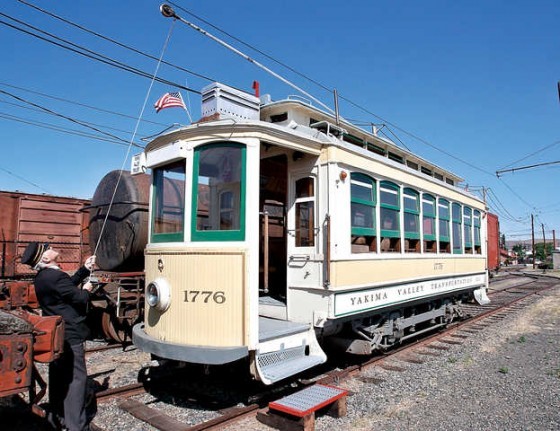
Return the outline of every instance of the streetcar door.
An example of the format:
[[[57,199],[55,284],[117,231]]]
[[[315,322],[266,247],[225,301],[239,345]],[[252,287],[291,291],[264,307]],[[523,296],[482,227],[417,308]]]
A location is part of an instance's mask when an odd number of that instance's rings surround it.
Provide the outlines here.
[[[317,177],[314,170],[298,174],[294,172],[290,177],[291,193],[290,207],[288,213],[288,251],[287,256],[288,274],[287,279],[290,289],[306,288],[320,286],[322,277],[321,272],[322,256],[317,253],[319,246],[319,234],[320,230],[317,212],[317,198],[318,194]]]
[[[285,317],[286,291],[286,235],[287,169],[288,163],[286,155],[280,155],[260,160],[260,224],[259,233],[260,237],[259,258],[259,283],[262,309],[264,304],[282,305],[284,309],[279,317]]]

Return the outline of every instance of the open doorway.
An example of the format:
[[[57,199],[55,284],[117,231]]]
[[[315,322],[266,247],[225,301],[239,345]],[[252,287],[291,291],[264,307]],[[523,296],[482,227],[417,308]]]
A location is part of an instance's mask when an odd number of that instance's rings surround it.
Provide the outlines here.
[[[260,160],[260,197],[259,208],[261,213],[259,233],[260,237],[259,258],[259,284],[261,299],[268,298],[270,302],[277,302],[286,303],[286,292],[287,274],[286,265],[287,255],[286,237],[287,233],[286,222],[286,208],[288,188],[287,183],[287,172],[288,160],[286,155],[280,155]]]

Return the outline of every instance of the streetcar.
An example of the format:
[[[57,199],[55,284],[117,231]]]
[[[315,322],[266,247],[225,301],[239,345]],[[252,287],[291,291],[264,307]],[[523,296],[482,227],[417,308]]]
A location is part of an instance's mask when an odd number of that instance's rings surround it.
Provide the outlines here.
[[[462,178],[400,147],[374,131],[370,132],[297,98],[274,101],[267,95],[260,97],[217,82],[202,89],[202,115],[199,121],[155,137],[133,160],[131,174],[151,175],[148,236],[145,252],[145,319],[133,327],[133,343],[158,359],[206,365],[244,364],[255,379],[269,385],[325,362],[328,351],[370,355],[461,318],[461,303],[468,301],[488,302],[486,203],[461,186]]]

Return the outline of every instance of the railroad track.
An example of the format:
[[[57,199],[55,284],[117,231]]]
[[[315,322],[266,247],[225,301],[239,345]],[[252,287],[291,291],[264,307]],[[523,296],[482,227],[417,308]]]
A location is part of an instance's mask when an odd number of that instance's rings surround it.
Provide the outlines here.
[[[159,410],[131,397],[143,393],[145,385],[140,383],[104,391],[98,394],[98,402],[103,402],[116,399],[117,405],[138,419],[162,431],[197,431],[222,429],[245,418],[255,416],[267,406],[269,401],[277,399],[310,385],[317,383],[337,385],[349,378],[365,379],[369,383],[381,383],[375,378],[364,376],[365,372],[376,367],[392,372],[404,371],[402,363],[417,364],[425,362],[431,357],[442,355],[454,346],[463,344],[468,338],[480,333],[484,329],[535,302],[541,293],[560,285],[560,279],[531,274],[530,281],[517,275],[501,280],[508,282],[499,287],[494,281],[490,287],[491,303],[483,306],[468,304],[463,308],[468,317],[461,321],[450,324],[446,329],[438,331],[378,356],[335,369],[337,364],[329,364],[330,369],[324,367],[321,373],[309,374],[296,381],[291,381],[284,385],[264,389],[255,385],[249,396],[240,396],[236,405],[232,407],[219,408],[221,401],[213,405],[209,394],[191,387],[186,395],[190,403],[181,402],[197,409],[208,408],[213,414],[195,424],[188,424]],[[157,393],[162,389],[160,384]],[[513,283],[509,282],[518,279]]]

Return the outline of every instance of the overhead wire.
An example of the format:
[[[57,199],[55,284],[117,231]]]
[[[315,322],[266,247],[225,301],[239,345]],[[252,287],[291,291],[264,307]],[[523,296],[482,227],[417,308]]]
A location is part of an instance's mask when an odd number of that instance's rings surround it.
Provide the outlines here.
[[[0,166],[0,170],[18,179],[39,189],[44,191],[46,193],[50,194],[50,192],[41,186],[37,184],[6,169]]]
[[[560,140],[552,143],[533,152],[501,168],[497,170],[499,171],[504,170],[509,167],[521,162],[531,157],[557,145],[560,144]]]
[[[151,75],[137,68],[130,66],[106,56],[67,41],[35,27],[0,12],[0,15],[17,22],[55,39],[55,41],[31,32],[2,20],[0,20],[0,24],[4,25],[59,47],[105,64],[119,69],[124,70],[142,77],[151,78]],[[201,94],[201,92],[178,83],[176,83],[166,79],[156,77],[156,81],[187,91],[197,94]],[[62,44],[65,43],[72,46],[67,46]],[[55,42],[59,40],[63,43]]]
[[[137,120],[137,118],[133,116],[118,112],[97,107],[79,102],[56,96],[51,95],[26,88],[19,86],[12,85],[5,82],[0,82],[0,86],[3,86],[48,98],[77,106],[84,107],[98,112],[107,113],[112,115],[119,116],[125,118]],[[149,120],[143,119],[142,122],[144,123],[156,125],[165,127],[169,124]]]
[[[129,145],[126,141],[121,141],[114,139],[103,137],[80,131],[66,128],[59,126],[39,121],[35,119],[31,120],[0,112],[0,118],[25,124],[40,128],[51,130],[67,134],[101,141],[119,145]],[[144,147],[140,145],[136,144],[134,145],[140,148]]]
[[[492,189],[488,188],[486,192],[487,199],[493,203],[497,212],[501,214],[502,217],[514,222],[518,223],[522,223],[526,222],[527,218],[521,218],[513,216],[507,209],[500,200]]]
[[[116,39],[103,35],[84,26],[76,23],[44,9],[23,0],[17,0],[21,3],[49,16],[97,37],[114,44],[148,58],[156,61],[160,60],[156,57],[131,46],[118,41]],[[209,77],[177,65],[161,60],[161,63],[210,82],[214,82],[216,80]]]
[[[172,1],[168,1],[168,3],[173,5],[178,9],[184,12],[216,30],[257,53],[301,77],[332,94],[333,90],[310,77],[300,72],[287,64],[276,59],[270,55],[252,45],[247,43],[228,32],[218,27],[201,17]]]
[[[37,112],[44,114],[51,115],[50,113],[46,113],[37,108],[31,106],[27,106],[20,104],[4,100],[0,100],[1,104],[9,105],[14,107],[28,111]],[[112,130],[117,132],[130,133],[130,131],[114,127],[107,125],[96,123],[84,120],[79,120],[86,124],[98,127],[102,127],[108,130]],[[17,116],[11,114],[5,113],[3,114],[12,116],[16,118]]]
[[[0,90],[0,94],[4,94],[22,102],[38,108],[43,111],[51,114],[58,117],[63,118],[69,121],[82,126],[90,129],[102,134],[113,138],[119,141],[128,143],[129,142],[117,136],[107,132],[103,131],[84,122],[76,119],[56,112],[50,109],[37,104],[22,98],[4,90]],[[137,144],[133,145],[143,148]]]

